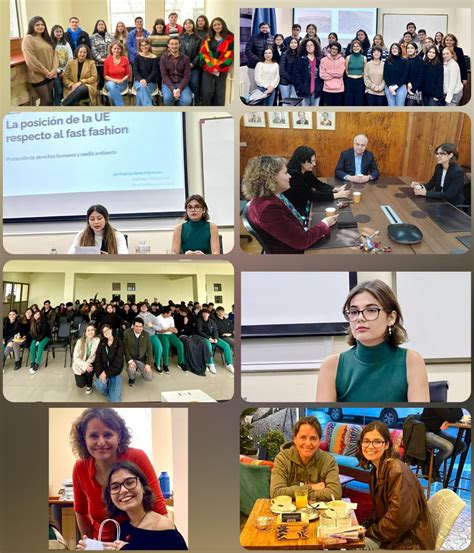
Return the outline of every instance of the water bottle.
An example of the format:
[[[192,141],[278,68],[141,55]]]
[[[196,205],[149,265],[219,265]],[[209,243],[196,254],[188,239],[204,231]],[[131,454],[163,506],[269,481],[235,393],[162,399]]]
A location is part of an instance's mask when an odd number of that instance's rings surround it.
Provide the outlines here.
[[[170,481],[170,477],[166,471],[162,471],[160,474],[159,479],[161,490],[164,498],[166,499],[171,497]]]

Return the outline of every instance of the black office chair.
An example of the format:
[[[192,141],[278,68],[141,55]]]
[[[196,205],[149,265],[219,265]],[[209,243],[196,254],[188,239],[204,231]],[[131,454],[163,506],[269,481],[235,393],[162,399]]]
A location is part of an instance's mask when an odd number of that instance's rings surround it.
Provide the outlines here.
[[[296,98],[282,98],[280,101],[280,106],[287,106],[294,107],[299,106],[302,104],[303,98],[298,97]]]
[[[46,351],[47,351],[45,364],[46,368],[48,365],[49,353],[51,353],[54,359],[56,350],[64,350],[65,355],[64,362],[64,366],[65,368],[69,351],[70,359],[70,366],[72,366],[72,360],[73,354],[72,350],[71,329],[71,323],[61,323],[58,330],[57,337],[53,339],[47,344]]]
[[[464,177],[464,185],[463,190],[464,200],[463,204],[455,205],[460,209],[465,212],[469,216],[471,216],[471,169],[465,166],[462,166],[465,172]]]
[[[266,243],[264,238],[261,235],[251,224],[248,219],[248,204],[243,211],[241,216],[243,225],[245,229],[250,235],[256,239],[262,248],[260,254],[270,254],[271,252],[270,248]]]
[[[437,381],[433,382],[429,382],[430,402],[440,402],[447,403],[447,394],[449,387],[448,381]]]

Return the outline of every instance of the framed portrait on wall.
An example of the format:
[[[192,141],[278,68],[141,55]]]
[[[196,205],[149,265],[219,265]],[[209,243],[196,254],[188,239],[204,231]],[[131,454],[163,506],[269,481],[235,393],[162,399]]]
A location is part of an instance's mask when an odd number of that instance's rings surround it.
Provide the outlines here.
[[[291,112],[292,118],[292,125],[294,129],[303,130],[309,130],[313,128],[312,112],[299,111]]]
[[[244,127],[266,127],[265,114],[262,110],[261,112],[248,112],[244,114]]]
[[[335,130],[336,126],[336,112],[330,112],[324,111],[326,112],[320,112],[316,113],[317,130]]]
[[[290,112],[274,112],[270,111],[272,112],[267,112],[268,124],[268,128],[289,128],[289,118]]]

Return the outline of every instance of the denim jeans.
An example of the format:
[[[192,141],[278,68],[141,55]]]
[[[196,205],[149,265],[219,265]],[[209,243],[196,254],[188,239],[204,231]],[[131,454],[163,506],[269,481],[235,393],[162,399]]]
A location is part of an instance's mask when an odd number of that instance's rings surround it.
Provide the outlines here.
[[[172,91],[168,88],[166,84],[163,83],[162,88],[163,100],[165,105],[169,106],[176,105],[183,106],[187,106],[192,104],[192,94],[188,85],[182,90],[178,101],[174,99]]]
[[[280,84],[279,87],[282,99],[289,98],[297,98],[298,96],[295,89],[294,85],[290,84],[291,85],[284,85]]]
[[[273,106],[276,92],[276,90],[274,90],[271,94],[264,99],[262,105],[267,106]]]
[[[62,78],[58,76],[54,80],[54,90],[53,94],[54,98],[53,102],[55,106],[60,106],[63,95],[63,83]]]
[[[124,102],[123,98],[121,94],[127,88],[128,84],[126,81],[120,84],[110,81],[106,81],[105,85],[111,104],[117,106],[123,106]]]
[[[393,106],[405,106],[405,101],[407,94],[407,88],[405,84],[401,86],[396,90],[396,95],[392,95],[387,86],[385,86],[385,94],[388,102],[388,106],[392,107]]]
[[[156,90],[157,86],[156,83],[149,83],[143,88],[139,82],[140,81],[135,81],[133,85],[137,93],[136,96],[136,106],[149,106],[153,105],[152,97],[152,93]]]
[[[307,97],[303,97],[302,104],[302,106],[319,106],[320,102],[320,97],[315,97],[313,93],[313,96]]]
[[[427,431],[426,434],[426,445],[429,447],[434,447],[440,451],[435,455],[433,471],[438,472],[442,462],[452,456],[454,451],[454,446],[456,439],[445,432],[441,431],[435,433]],[[454,454],[456,455],[466,450],[466,444],[462,440],[459,444],[458,449]]]
[[[106,396],[109,401],[114,402],[121,402],[121,375],[111,377],[107,377],[107,380],[105,384],[98,378],[95,379],[95,387],[101,394]]]

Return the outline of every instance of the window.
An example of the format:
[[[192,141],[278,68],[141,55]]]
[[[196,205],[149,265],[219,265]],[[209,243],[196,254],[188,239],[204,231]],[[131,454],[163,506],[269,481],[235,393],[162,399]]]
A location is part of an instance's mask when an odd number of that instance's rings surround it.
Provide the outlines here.
[[[10,309],[16,309],[20,314],[24,312],[28,306],[29,288],[29,284],[8,282],[4,281],[3,284],[3,314],[7,313]]]
[[[130,292],[135,292],[136,290],[136,288],[135,283],[127,283],[127,291]]]
[[[198,16],[205,13],[204,6],[204,0],[165,0],[165,21],[168,22],[168,16],[170,12],[178,12],[178,24],[182,25],[183,21],[188,18],[192,18],[194,22]]]
[[[19,4],[18,0],[10,0],[10,38],[18,38],[21,36],[20,23],[20,15]]]
[[[112,291],[116,292],[121,291],[121,283],[112,283]]]
[[[151,408],[116,408],[116,410],[124,419],[128,427],[132,433],[132,447],[144,450],[150,460],[153,458],[152,445],[153,436],[152,436],[151,413]]]
[[[134,21],[136,17],[145,17],[145,0],[109,0],[110,14],[109,21],[110,19],[110,31],[114,32],[117,23],[121,21],[128,27],[134,27]],[[146,22],[146,25],[151,28],[153,22]]]

